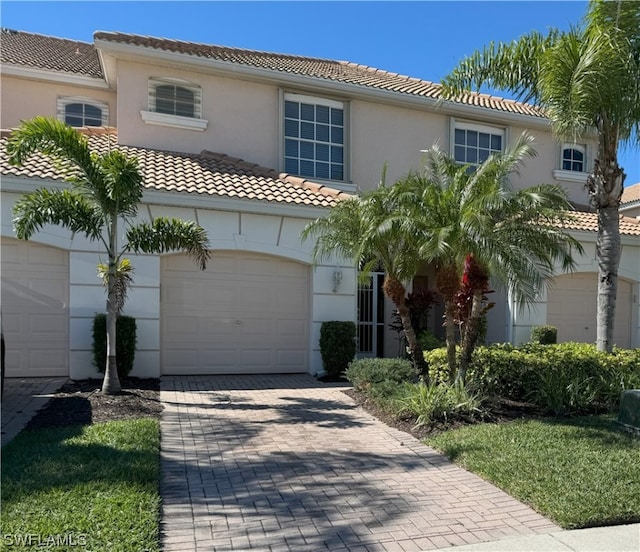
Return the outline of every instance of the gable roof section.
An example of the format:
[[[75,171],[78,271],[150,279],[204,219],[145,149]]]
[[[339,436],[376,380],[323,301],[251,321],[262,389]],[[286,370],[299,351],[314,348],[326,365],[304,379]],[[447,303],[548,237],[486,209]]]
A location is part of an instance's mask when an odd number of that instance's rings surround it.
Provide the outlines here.
[[[2,28],[1,34],[0,63],[5,64],[80,75],[101,79],[104,77],[95,47],[92,44]]]
[[[635,184],[624,188],[621,199],[621,204],[627,204],[631,203],[640,202],[640,182]]]
[[[440,84],[349,62],[228,47],[116,32],[97,31],[94,35],[94,40],[114,43],[137,47],[170,52],[284,73],[310,77],[326,81],[330,81],[376,89],[416,97],[428,98],[434,100],[442,99],[442,88]],[[541,118],[545,117],[543,111],[536,106],[485,94],[471,92],[463,95],[454,102],[511,113]]]
[[[186,154],[119,145],[114,131],[92,129],[88,138],[92,150],[104,153],[110,148],[116,148],[138,159],[146,189],[191,194],[196,194],[292,205],[324,208],[334,206],[339,200],[352,196],[337,190],[312,182],[222,154],[204,151],[200,154]],[[3,131],[3,136],[0,140],[0,175],[46,180],[63,181],[62,177],[46,156],[36,153],[21,167],[9,165],[6,152],[7,133]]]

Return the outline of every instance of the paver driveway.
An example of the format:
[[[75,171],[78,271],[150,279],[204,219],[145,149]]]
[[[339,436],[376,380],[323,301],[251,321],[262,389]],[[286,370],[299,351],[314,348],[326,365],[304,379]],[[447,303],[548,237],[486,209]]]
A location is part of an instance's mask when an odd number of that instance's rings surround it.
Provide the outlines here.
[[[246,550],[307,552],[316,551],[416,551],[558,530],[556,525],[485,481],[461,469],[405,433],[386,426],[355,405],[338,385],[319,383],[310,376],[244,376],[162,377],[161,396],[165,409],[162,415],[162,539],[164,551],[201,551]]]

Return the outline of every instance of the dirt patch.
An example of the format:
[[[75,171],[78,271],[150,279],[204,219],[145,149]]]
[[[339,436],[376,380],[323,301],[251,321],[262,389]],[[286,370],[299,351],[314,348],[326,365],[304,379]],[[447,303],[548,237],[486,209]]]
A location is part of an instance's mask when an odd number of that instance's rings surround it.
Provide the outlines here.
[[[146,417],[159,418],[163,407],[159,399],[160,385],[158,379],[128,378],[123,384],[122,394],[116,395],[103,395],[100,391],[102,380],[92,380],[72,381],[65,384],[35,416],[31,419],[27,425],[28,430],[75,425],[88,425],[93,423],[125,419]]]

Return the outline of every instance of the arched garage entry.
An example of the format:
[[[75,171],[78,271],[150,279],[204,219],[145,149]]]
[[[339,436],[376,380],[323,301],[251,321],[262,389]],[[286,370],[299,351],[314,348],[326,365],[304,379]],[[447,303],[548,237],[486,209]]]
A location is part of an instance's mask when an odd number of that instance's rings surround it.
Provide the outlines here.
[[[67,251],[31,242],[3,237],[1,241],[1,296],[2,328],[6,344],[6,377],[34,377],[67,376],[69,372],[69,256]]]
[[[548,291],[547,316],[548,324],[558,327],[558,342],[572,341],[592,343],[596,342],[597,290],[597,273],[577,273],[558,276]],[[632,283],[619,277],[614,328],[614,344],[620,347],[627,348],[631,347],[631,319]]]
[[[282,373],[308,372],[309,364],[310,286],[310,266],[296,262],[258,253],[221,251],[214,253],[205,271],[201,271],[195,263],[184,254],[163,256],[161,260],[161,282],[162,374],[203,374]]]

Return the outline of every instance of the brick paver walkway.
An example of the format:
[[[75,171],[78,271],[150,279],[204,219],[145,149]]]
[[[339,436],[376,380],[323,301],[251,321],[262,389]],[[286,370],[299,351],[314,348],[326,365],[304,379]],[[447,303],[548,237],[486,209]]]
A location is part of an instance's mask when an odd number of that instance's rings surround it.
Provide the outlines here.
[[[3,446],[12,440],[26,425],[39,409],[45,406],[54,393],[68,380],[64,377],[44,377],[40,378],[6,378],[4,392],[1,401],[1,424],[2,428],[1,439],[1,445]]]
[[[242,376],[162,377],[161,396],[165,409],[162,415],[162,539],[164,551],[211,551],[246,550],[303,552],[322,551],[419,551],[557,530],[557,526],[487,482],[453,465],[444,457],[403,432],[390,428],[355,405],[339,386],[320,383],[309,375],[287,376]]]

